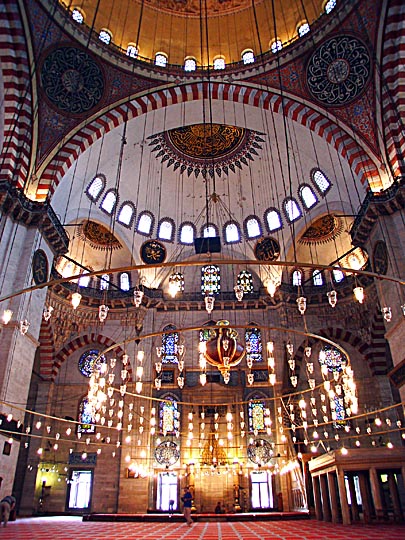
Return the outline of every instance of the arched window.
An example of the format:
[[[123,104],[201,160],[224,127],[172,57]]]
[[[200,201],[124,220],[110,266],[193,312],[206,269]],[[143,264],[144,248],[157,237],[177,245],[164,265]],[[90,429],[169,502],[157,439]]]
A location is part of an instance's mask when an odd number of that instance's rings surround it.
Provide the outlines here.
[[[94,202],[96,202],[101,194],[105,186],[106,182],[105,176],[103,175],[98,175],[93,178],[93,179],[88,186],[86,190],[86,193],[89,198]]]
[[[214,58],[213,64],[213,68],[216,70],[220,70],[225,69],[225,58],[222,56],[218,56]]]
[[[77,428],[78,433],[95,433],[94,417],[93,419],[92,407],[87,398],[88,397],[84,397],[81,401],[79,405],[78,419],[78,423]]]
[[[271,232],[275,231],[282,228],[282,222],[280,214],[278,210],[276,209],[268,209],[265,214],[265,219],[267,226],[268,231]]]
[[[225,239],[226,243],[235,243],[239,242],[241,238],[240,236],[240,232],[239,227],[235,222],[232,222],[225,225]]]
[[[117,202],[117,196],[114,190],[109,190],[104,197],[100,207],[104,212],[110,215],[112,214],[115,209]]]
[[[150,213],[145,211],[140,214],[139,217],[138,221],[137,228],[138,233],[148,236],[152,233],[153,220],[154,222],[153,217]]]
[[[347,364],[347,359],[345,355],[340,352],[342,351],[331,345],[328,344],[323,346],[319,353],[319,362],[321,366],[326,365],[330,373],[340,373],[345,365]],[[344,392],[343,389],[341,395],[335,394],[330,400],[330,406],[332,417],[334,421],[334,427],[340,427],[346,424],[346,414],[344,400]]]
[[[88,287],[90,282],[90,276],[86,275],[89,273],[87,270],[84,270],[83,273],[78,280],[78,283],[79,287]]]
[[[196,59],[193,57],[186,57],[184,63],[184,70],[188,72],[191,72],[196,70],[197,64]]]
[[[238,275],[237,280],[237,284],[241,286],[242,286],[244,294],[253,292],[253,280],[252,275],[249,271],[245,270],[242,270]]]
[[[126,54],[128,56],[132,58],[137,58],[139,53],[139,51],[137,45],[134,43],[129,43],[127,47]]]
[[[99,350],[94,349],[90,349],[81,355],[78,361],[78,368],[81,374],[87,377],[91,377],[95,368],[96,370],[100,369],[101,365],[107,361],[105,355],[99,355]]]
[[[100,280],[100,290],[108,290],[109,288],[110,282],[110,278],[109,274],[102,274]]]
[[[177,347],[179,340],[179,335],[174,325],[168,325],[163,329],[164,333],[162,335],[162,363],[178,363],[177,351]]]
[[[248,419],[249,431],[254,432],[259,432],[265,430],[265,405],[262,399],[254,399],[249,401],[248,406]]]
[[[299,195],[302,202],[304,206],[307,210],[311,209],[313,206],[317,204],[318,200],[314,192],[311,187],[305,184],[305,185],[300,186],[299,191]]]
[[[260,362],[263,360],[262,353],[262,343],[261,332],[259,328],[249,328],[245,330],[245,339],[247,350],[247,360],[251,360],[254,362]]]
[[[183,223],[180,228],[180,234],[179,239],[180,243],[189,245],[193,244],[195,236],[195,228],[194,224],[188,223]]]
[[[297,286],[297,287],[302,285],[302,272],[299,270],[294,270],[294,271],[292,275],[292,282],[293,286]]]
[[[278,39],[274,41],[271,44],[270,48],[273,54],[274,54],[281,50],[283,46],[281,40]]]
[[[156,65],[160,67],[166,67],[168,62],[168,57],[166,53],[161,52],[157,52],[155,55],[155,65]]]
[[[123,272],[120,276],[120,289],[123,291],[129,291],[130,287],[130,282],[129,275],[127,272]]]
[[[297,27],[297,32],[299,36],[299,37],[303,37],[305,35],[309,32],[310,32],[310,26],[308,22],[304,21]]]
[[[210,237],[214,237],[218,236],[218,230],[216,226],[212,224],[208,224],[208,225],[204,227],[202,231],[204,239],[205,238]]]
[[[184,275],[180,272],[175,272],[169,276],[169,292],[173,298],[178,293],[184,292]]]
[[[312,274],[313,284],[315,286],[322,286],[323,284],[323,278],[322,274],[320,270],[314,270]]]
[[[293,222],[300,218],[302,214],[301,210],[297,202],[294,198],[290,197],[288,197],[284,200],[283,204],[285,215],[289,222]]]
[[[203,295],[214,294],[219,294],[220,290],[220,268],[215,265],[209,265],[202,268],[201,273],[201,279],[202,281],[201,286],[201,290]]]
[[[324,7],[325,13],[329,14],[336,6],[336,0],[328,0],[324,3]]]
[[[338,268],[334,268],[332,271],[333,280],[337,283],[339,283],[344,280],[345,276],[344,272]]]
[[[99,34],[99,40],[108,45],[109,45],[112,39],[112,35],[110,31],[107,29],[101,29],[100,33]]]
[[[84,22],[84,15],[82,11],[78,8],[74,8],[72,11],[72,18],[76,23],[81,24]]]
[[[253,50],[249,49],[243,51],[241,56],[242,58],[243,63],[246,64],[254,63],[255,59]]]
[[[256,217],[252,216],[245,219],[244,225],[246,236],[249,238],[256,238],[261,236],[262,234],[261,226],[259,221]]]
[[[135,208],[133,204],[129,202],[123,204],[120,209],[118,213],[117,221],[125,226],[129,228],[131,227],[135,217]]]
[[[319,192],[323,195],[327,193],[331,187],[331,183],[324,173],[319,169],[313,169],[311,172],[311,177],[312,181]]]
[[[164,401],[160,402],[159,407],[159,429],[161,433],[165,436],[168,434],[173,434],[180,431],[180,423],[179,419],[180,415],[177,402],[172,396],[167,396]]]
[[[166,219],[164,219],[160,221],[158,228],[158,238],[160,239],[169,241],[173,241],[174,233],[174,225],[172,220]]]

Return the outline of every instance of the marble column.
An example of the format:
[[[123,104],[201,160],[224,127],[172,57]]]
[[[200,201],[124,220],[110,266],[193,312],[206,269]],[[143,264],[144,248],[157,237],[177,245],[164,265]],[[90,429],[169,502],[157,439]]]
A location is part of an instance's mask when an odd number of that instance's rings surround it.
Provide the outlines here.
[[[395,520],[399,521],[403,521],[403,515],[398,490],[397,482],[395,476],[392,472],[388,474],[388,481],[391,498],[393,505],[394,512],[394,516]]]
[[[364,523],[371,523],[372,515],[372,510],[371,499],[367,479],[367,472],[359,473],[359,481],[361,497],[362,501],[363,519]]]
[[[337,490],[336,487],[336,479],[335,481],[336,476],[334,472],[328,472],[327,475],[328,487],[330,499],[331,510],[332,522],[337,523],[340,521]]]
[[[384,512],[382,499],[381,494],[381,485],[379,476],[376,469],[373,466],[370,470],[370,480],[371,490],[374,506],[375,511],[377,519],[382,519],[384,516]]]
[[[315,512],[316,519],[321,520],[323,519],[322,502],[321,498],[320,483],[320,477],[315,475],[312,479],[313,489]]]
[[[351,523],[349,507],[348,505],[346,487],[344,475],[344,471],[339,470],[337,473],[337,477],[339,493],[341,510],[342,516],[342,521],[344,525],[348,525]]]
[[[359,513],[359,509],[357,501],[355,486],[354,479],[354,475],[349,473],[348,477],[348,481],[351,501],[351,508],[352,520],[355,521],[359,521],[360,517]]]
[[[323,521],[331,521],[332,517],[328,490],[328,486],[326,474],[322,474],[319,476],[320,480],[320,484],[322,501],[323,517]]]

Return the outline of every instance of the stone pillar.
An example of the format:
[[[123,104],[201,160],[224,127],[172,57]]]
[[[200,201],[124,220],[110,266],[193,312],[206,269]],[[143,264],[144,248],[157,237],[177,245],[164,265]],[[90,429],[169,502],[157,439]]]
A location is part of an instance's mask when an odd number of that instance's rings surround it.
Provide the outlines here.
[[[388,475],[388,481],[391,498],[393,504],[394,514],[394,518],[399,521],[403,521],[403,515],[398,490],[397,482],[394,473],[390,472]]]
[[[334,472],[328,472],[327,475],[328,487],[330,499],[331,510],[332,522],[337,523],[340,521],[339,516],[338,498],[336,486],[336,476]]]
[[[313,490],[315,509],[315,513],[316,519],[321,520],[323,519],[322,504],[321,498],[320,483],[320,478],[319,476],[315,476],[313,477],[312,478]]]
[[[366,472],[361,472],[363,473],[359,473],[359,480],[360,490],[362,501],[363,519],[365,523],[371,523],[372,515],[372,510],[371,501],[367,479]]]
[[[370,479],[371,491],[374,504],[374,507],[377,519],[382,519],[384,516],[384,512],[381,494],[381,489],[379,476],[375,468],[373,466],[370,470]]]
[[[318,477],[320,478],[320,483],[322,502],[323,516],[323,520],[326,521],[331,521],[332,518],[330,504],[328,489],[328,485],[327,481],[326,474],[322,474]]]
[[[342,516],[342,521],[345,526],[351,524],[350,513],[347,498],[346,486],[344,476],[344,471],[338,469],[337,473],[337,477],[339,493],[341,510]]]
[[[354,478],[353,474],[349,474],[348,476],[349,492],[350,490],[351,506],[352,519],[353,521],[357,521],[360,519],[358,503],[357,502],[355,487]]]

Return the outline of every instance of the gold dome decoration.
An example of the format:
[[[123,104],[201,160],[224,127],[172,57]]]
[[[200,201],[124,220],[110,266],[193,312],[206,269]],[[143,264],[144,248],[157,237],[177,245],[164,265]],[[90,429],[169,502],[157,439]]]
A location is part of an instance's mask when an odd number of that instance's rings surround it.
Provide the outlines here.
[[[87,220],[78,226],[77,230],[79,238],[96,250],[121,249],[122,245],[108,229],[100,224],[90,220]]]

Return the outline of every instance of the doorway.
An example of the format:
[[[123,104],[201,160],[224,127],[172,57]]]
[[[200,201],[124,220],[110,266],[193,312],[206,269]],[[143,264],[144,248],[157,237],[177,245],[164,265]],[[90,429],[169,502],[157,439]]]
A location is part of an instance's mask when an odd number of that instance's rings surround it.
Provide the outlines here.
[[[93,479],[93,471],[88,469],[86,470],[71,470],[67,496],[67,510],[71,512],[82,512],[90,509]]]

